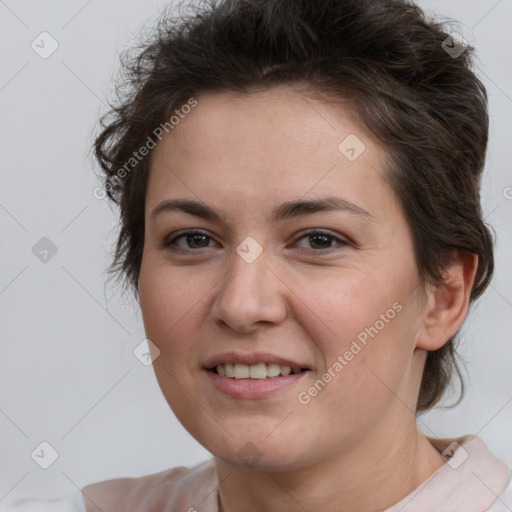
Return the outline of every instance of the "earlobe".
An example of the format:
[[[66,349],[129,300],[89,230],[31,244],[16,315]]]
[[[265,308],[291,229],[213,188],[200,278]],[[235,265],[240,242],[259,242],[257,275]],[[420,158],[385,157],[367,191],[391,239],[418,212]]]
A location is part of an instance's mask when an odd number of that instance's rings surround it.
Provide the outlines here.
[[[478,255],[469,253],[457,253],[454,257],[452,264],[444,273],[444,284],[436,287],[430,285],[427,290],[428,298],[421,329],[417,339],[417,348],[431,351],[441,348],[459,330],[465,319],[469,310],[470,294],[473,286],[478,265]]]

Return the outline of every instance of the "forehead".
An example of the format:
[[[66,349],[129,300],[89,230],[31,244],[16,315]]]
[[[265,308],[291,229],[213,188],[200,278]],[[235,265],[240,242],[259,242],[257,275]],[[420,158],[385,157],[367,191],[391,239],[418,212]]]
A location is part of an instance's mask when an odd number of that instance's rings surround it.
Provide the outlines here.
[[[340,100],[336,103],[317,93],[296,91],[292,86],[281,85],[262,91],[244,94],[228,92],[203,94],[197,98],[197,105],[188,115],[184,115],[172,131],[173,137],[166,138],[172,143],[179,144],[182,154],[192,153],[197,154],[198,146],[205,150],[221,152],[227,149],[232,151],[265,147],[273,152],[269,155],[274,158],[280,154],[286,154],[288,159],[292,159],[294,154],[298,157],[306,153],[311,154],[311,150],[326,151],[334,149],[337,156],[337,140],[340,135],[352,133],[369,142],[371,137],[364,126],[358,124],[349,102]],[[243,146],[235,146],[235,142],[244,142]]]
[[[178,195],[205,200],[216,194],[220,199],[261,200],[293,200],[306,195],[325,195],[339,192],[348,199],[357,197],[360,203],[367,203],[370,190],[374,202],[380,195],[389,193],[383,175],[383,167],[386,157],[385,151],[356,120],[349,107],[310,95],[300,94],[290,87],[283,86],[249,94],[215,93],[196,97],[197,103],[162,140],[153,151],[152,166],[147,198],[152,206],[172,195]]]

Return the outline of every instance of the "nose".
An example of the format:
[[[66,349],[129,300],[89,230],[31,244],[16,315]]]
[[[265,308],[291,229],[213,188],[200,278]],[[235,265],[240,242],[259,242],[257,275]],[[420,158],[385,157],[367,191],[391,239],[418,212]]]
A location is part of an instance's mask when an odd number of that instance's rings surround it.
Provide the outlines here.
[[[213,301],[210,313],[216,324],[224,328],[228,327],[239,332],[248,333],[252,332],[263,324],[277,324],[283,321],[286,315],[285,285],[275,271],[268,266],[269,260],[265,251],[255,260],[248,263],[235,250],[229,262],[230,269],[221,281]]]

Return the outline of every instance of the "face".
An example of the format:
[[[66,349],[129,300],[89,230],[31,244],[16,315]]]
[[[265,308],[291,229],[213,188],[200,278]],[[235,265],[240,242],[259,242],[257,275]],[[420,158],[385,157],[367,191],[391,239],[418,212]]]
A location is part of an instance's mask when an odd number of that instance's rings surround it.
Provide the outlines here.
[[[198,96],[196,105],[154,149],[146,199],[145,240],[139,283],[140,304],[147,336],[160,352],[153,364],[163,395],[181,423],[210,453],[231,464],[242,464],[249,457],[262,468],[288,468],[304,466],[349,450],[379,431],[396,435],[404,421],[415,421],[405,403],[415,406],[425,351],[416,349],[421,314],[414,300],[419,281],[413,254],[411,234],[395,196],[383,176],[386,153],[344,107],[297,93],[285,86],[243,96],[216,94]],[[245,365],[233,367],[239,379],[215,374],[212,365],[237,362],[258,368],[247,370]],[[305,371],[262,379],[262,370],[273,371],[278,363]],[[169,200],[199,202],[209,210],[186,207],[156,207]],[[313,204],[289,207],[293,202]]]

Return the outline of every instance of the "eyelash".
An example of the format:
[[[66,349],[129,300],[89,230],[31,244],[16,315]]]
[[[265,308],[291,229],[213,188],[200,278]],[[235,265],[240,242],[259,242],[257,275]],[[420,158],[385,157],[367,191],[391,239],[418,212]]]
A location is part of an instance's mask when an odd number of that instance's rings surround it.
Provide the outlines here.
[[[184,249],[177,246],[173,247],[176,241],[182,238],[192,235],[203,235],[209,239],[213,238],[200,230],[188,230],[169,240],[165,240],[162,245],[162,249],[167,249],[179,252],[198,252],[204,249],[208,249],[208,247],[204,247],[197,249]],[[319,230],[312,229],[302,234],[297,240],[300,240],[308,237],[321,235],[333,241],[335,240],[339,242],[340,246],[349,246],[348,242],[332,234]],[[322,249],[300,249],[299,252],[311,254],[311,252],[317,253],[322,252],[331,252],[332,246],[324,250]]]

